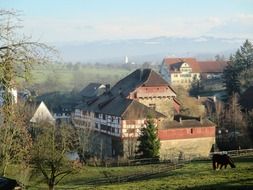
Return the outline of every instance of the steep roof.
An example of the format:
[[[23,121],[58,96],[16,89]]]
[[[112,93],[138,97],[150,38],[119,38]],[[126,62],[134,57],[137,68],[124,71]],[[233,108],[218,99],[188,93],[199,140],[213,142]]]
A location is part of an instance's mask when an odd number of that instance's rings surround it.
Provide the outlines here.
[[[90,83],[82,90],[81,90],[80,94],[85,97],[92,97],[97,95],[97,92],[98,88],[103,84],[99,83]]]
[[[239,101],[241,106],[245,109],[250,110],[252,110],[253,108],[253,86],[252,86],[248,88],[241,96]]]
[[[155,118],[158,118],[167,117],[161,113],[149,108],[150,107],[145,106],[145,105],[138,102],[134,100],[133,99],[131,103],[122,115],[122,118],[125,119],[144,119],[148,117],[149,116],[151,116]]]
[[[76,107],[84,110],[107,114],[117,116],[121,116],[126,119],[127,118],[135,119],[147,117],[149,114],[155,117],[165,117],[164,115],[136,101],[127,98],[129,94],[137,88],[141,86],[166,86],[170,87],[168,83],[158,74],[151,69],[137,69],[114,85],[111,90],[106,92],[102,95],[96,98],[94,98],[83,104]]]
[[[214,73],[218,72],[219,73],[223,72],[224,68],[227,66],[227,62],[225,61],[198,61],[201,73]]]
[[[37,123],[35,122],[45,121],[54,122],[55,120],[53,116],[51,114],[46,105],[45,105],[43,101],[42,101],[36,110],[33,116],[30,121],[30,122]]]
[[[196,72],[196,73],[200,72],[199,64],[198,63],[196,59],[191,57],[187,57],[189,58],[165,58],[163,61],[163,63],[167,65],[170,70],[171,71],[175,71],[175,69],[179,69],[182,64],[183,63],[187,63],[192,68],[192,72]]]
[[[124,97],[120,96],[116,97],[104,94],[104,95],[100,96],[96,101],[89,105],[90,104],[85,103],[76,107],[77,108],[89,111],[111,115],[121,117],[124,119],[141,119],[145,118],[149,115],[150,115],[156,118],[165,117],[163,114],[156,111],[134,100],[128,99]]]
[[[136,70],[118,82],[112,87],[111,92],[114,94],[116,94],[120,92],[123,96],[127,97],[129,94],[129,93],[133,91],[137,88],[141,86],[163,86],[167,86],[175,93],[173,89],[169,86],[168,82],[162,78],[162,76],[151,69],[138,69]]]

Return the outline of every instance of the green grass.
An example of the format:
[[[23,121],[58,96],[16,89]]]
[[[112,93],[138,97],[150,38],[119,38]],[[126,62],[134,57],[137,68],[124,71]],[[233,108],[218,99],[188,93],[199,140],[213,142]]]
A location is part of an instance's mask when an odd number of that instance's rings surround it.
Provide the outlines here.
[[[70,189],[85,190],[92,189],[103,190],[107,189],[114,190],[140,190],[145,189],[149,190],[176,189],[215,189],[219,190],[228,189],[253,189],[253,156],[249,157],[239,158],[235,159],[236,168],[232,169],[229,167],[225,170],[212,171],[211,161],[195,161],[184,166],[183,168],[171,171],[148,178],[144,180],[114,184],[93,185],[87,185],[88,181],[104,177],[103,170],[113,176],[124,176],[157,169],[159,165],[151,165],[143,166],[111,168],[91,167],[85,167],[78,172],[79,173],[72,174],[65,178],[62,183],[59,184],[56,189]],[[41,177],[37,177],[36,179],[33,178],[29,185],[33,187],[28,189],[48,189],[41,181]]]
[[[96,82],[107,83],[113,84],[131,72],[131,70],[121,67],[110,67],[105,65],[101,66],[91,65],[81,65],[77,68],[72,67],[70,70],[66,65],[58,64],[48,64],[44,65],[35,65],[31,71],[31,77],[28,83],[25,83],[24,86],[27,87],[32,86],[39,91],[42,88],[44,88],[43,92],[46,91],[70,91],[74,88],[81,88],[85,87],[88,83],[92,82]]]

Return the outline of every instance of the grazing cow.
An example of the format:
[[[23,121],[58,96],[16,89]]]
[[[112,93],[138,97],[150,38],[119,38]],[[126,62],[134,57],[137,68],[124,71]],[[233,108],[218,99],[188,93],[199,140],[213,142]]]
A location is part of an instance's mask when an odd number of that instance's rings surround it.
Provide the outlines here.
[[[222,169],[223,166],[225,166],[225,170],[228,164],[232,167],[230,168],[234,168],[236,167],[234,163],[230,157],[228,155],[224,154],[223,155],[219,154],[214,154],[212,158],[213,165],[213,169],[215,170],[218,169]]]
[[[0,177],[0,190],[11,190],[16,189],[16,188],[18,185],[17,181],[13,179],[2,177]]]

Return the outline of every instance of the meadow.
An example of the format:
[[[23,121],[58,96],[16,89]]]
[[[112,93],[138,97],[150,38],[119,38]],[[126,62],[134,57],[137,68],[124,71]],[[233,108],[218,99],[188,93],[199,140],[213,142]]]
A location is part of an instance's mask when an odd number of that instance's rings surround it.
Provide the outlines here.
[[[189,164],[185,164],[182,168],[162,173],[138,180],[134,180],[130,182],[120,183],[115,183],[111,184],[110,182],[102,184],[97,184],[95,181],[105,177],[104,173],[110,174],[112,176],[123,176],[145,172],[152,170],[158,170],[159,166],[157,165],[136,166],[120,167],[84,167],[77,172],[66,177],[55,189],[67,189],[86,190],[90,189],[95,190],[143,190],[141,189],[150,190],[155,190],[170,189],[174,190],[179,189],[189,190],[190,189],[205,190],[210,189],[214,190],[243,189],[253,189],[253,156],[252,156],[234,158],[236,168],[234,169],[230,168],[214,171],[210,160],[200,161],[193,161]],[[29,182],[29,189],[48,189],[42,182],[42,178],[39,175],[31,178]]]
[[[70,91],[74,89],[78,89],[79,90],[83,88],[91,82],[97,82],[105,84],[107,83],[114,84],[119,80],[130,73],[134,68],[128,68],[121,65],[84,64],[62,64],[57,63],[53,64],[34,65],[31,71],[31,75],[29,81],[25,82],[21,80],[24,87],[35,90],[38,94],[42,94],[47,92],[60,91]]]

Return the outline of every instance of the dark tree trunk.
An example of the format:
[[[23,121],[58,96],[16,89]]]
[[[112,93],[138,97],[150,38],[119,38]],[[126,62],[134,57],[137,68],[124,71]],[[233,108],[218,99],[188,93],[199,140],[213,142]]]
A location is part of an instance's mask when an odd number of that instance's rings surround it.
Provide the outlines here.
[[[54,184],[50,184],[48,185],[49,189],[48,187],[49,190],[54,190]]]

